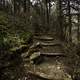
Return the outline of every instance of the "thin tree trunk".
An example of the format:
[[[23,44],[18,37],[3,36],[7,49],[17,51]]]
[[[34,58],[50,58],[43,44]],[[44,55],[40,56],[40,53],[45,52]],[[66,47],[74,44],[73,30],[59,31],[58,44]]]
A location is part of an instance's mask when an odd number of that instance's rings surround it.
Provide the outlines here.
[[[16,12],[16,0],[13,0],[13,14],[14,20],[13,18],[14,26],[15,27],[16,22],[15,24]]]
[[[50,0],[49,1],[49,15],[51,11],[50,12],[51,3],[50,5]]]
[[[62,8],[61,4],[62,4],[61,0],[58,0],[59,10],[59,15],[58,13],[59,17],[58,15],[59,25],[59,29],[58,30],[60,31],[59,36],[62,40],[63,38],[63,15]]]
[[[3,0],[3,9],[5,9],[5,0]]]
[[[49,31],[49,12],[47,2],[48,4],[48,0],[44,1],[46,2],[46,31]]]
[[[26,0],[24,0],[24,13],[26,13]]]
[[[79,42],[79,35],[80,37],[79,32],[80,28],[79,30],[80,26],[80,16],[78,16],[78,25],[77,34],[77,38]]]
[[[72,39],[72,19],[71,21],[72,18],[70,14],[71,13],[70,4],[70,0],[68,0],[68,14],[69,20],[68,18],[69,22],[69,40],[71,43]]]
[[[49,23],[49,16],[48,7],[47,2],[48,4],[48,0],[46,0],[46,9],[47,19],[47,23]]]
[[[79,42],[80,36],[80,31],[79,33],[80,27],[80,10],[78,11],[79,15],[77,16],[78,18],[78,23],[77,34],[77,38]]]

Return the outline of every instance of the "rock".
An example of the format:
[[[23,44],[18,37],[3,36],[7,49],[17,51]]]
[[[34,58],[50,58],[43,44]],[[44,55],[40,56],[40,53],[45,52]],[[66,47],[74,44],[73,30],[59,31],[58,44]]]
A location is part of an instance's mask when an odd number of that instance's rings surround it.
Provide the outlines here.
[[[43,58],[40,54],[40,52],[34,52],[30,57],[30,59],[31,63],[36,64],[40,64],[42,62]]]
[[[11,52],[18,53],[22,53],[28,50],[28,46],[26,45],[22,45],[18,47],[14,47],[10,49]]]
[[[29,49],[26,54],[27,54],[26,57],[30,57],[34,52],[38,52],[39,50],[35,48],[31,48],[33,49]]]
[[[28,54],[28,52],[24,52],[26,53],[22,53],[21,56],[22,58],[26,58]]]
[[[40,42],[35,43],[37,44],[34,43],[30,48],[30,49],[37,48],[41,48],[42,47]]]
[[[30,56],[30,60],[33,60],[40,56],[40,52],[35,52]]]
[[[54,40],[54,38],[53,37],[45,36],[35,37],[37,36],[33,37],[38,40],[46,40],[46,41],[50,40]]]

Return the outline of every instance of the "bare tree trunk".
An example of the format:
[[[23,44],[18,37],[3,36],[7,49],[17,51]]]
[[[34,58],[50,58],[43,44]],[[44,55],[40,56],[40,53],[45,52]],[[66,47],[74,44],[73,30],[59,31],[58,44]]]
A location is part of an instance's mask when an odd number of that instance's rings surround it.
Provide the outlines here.
[[[51,7],[50,0],[49,1],[49,15],[51,11],[50,10]]]
[[[24,13],[26,13],[26,0],[24,0]]]
[[[25,26],[29,25],[28,26],[30,25],[30,0],[24,0],[24,7],[23,5],[24,9],[24,21],[25,19],[24,23],[25,21]],[[27,29],[28,31],[28,28]]]
[[[24,20],[26,26],[26,8],[27,8],[26,4],[26,0],[24,0],[23,4],[24,12],[23,11],[24,15]]]
[[[3,0],[3,9],[5,9],[5,0]]]
[[[27,5],[27,16],[28,18],[27,19],[29,27],[30,27],[31,22],[30,19],[31,14],[30,11],[30,7],[31,5],[30,0],[27,0],[28,5],[27,3],[28,7]]]
[[[47,23],[49,23],[49,16],[48,7],[47,2],[48,4],[48,0],[46,0],[46,9],[47,19]]]
[[[63,39],[64,38],[63,35],[64,37],[63,28],[63,17],[62,6],[61,7],[62,3],[61,0],[58,0],[59,10],[58,16],[59,14],[58,18],[59,22],[59,30],[58,28],[59,32],[60,33],[58,33],[60,38]]]
[[[71,14],[70,4],[70,0],[68,0],[68,14],[69,20],[68,18],[69,24],[69,41],[72,41],[72,19],[71,21],[72,18],[70,12]]]
[[[13,0],[13,18],[14,28],[16,28],[15,24],[17,23],[15,23],[16,13],[16,0]]]
[[[78,19],[78,23],[77,34],[77,38],[79,42],[80,39],[80,31],[79,33],[80,27],[80,13],[79,11]]]
[[[48,5],[48,0],[45,1],[46,3],[45,2],[46,6],[46,31],[50,30],[49,29],[49,12],[48,7],[47,3]]]

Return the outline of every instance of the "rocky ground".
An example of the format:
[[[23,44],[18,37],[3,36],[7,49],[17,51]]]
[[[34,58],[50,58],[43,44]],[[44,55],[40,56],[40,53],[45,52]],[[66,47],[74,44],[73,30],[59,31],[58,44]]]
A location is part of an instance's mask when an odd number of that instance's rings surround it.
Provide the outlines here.
[[[80,55],[79,53],[80,47],[79,45],[77,46],[72,43],[67,43],[56,38],[55,39],[51,36],[52,37],[48,36],[35,36],[33,40],[33,45],[32,43],[27,45],[25,44],[21,45],[18,47],[11,48],[9,52],[6,53],[5,53],[4,57],[3,55],[1,55],[0,60],[0,80],[80,80]],[[4,51],[6,52],[4,49],[3,53]]]
[[[24,66],[27,72],[29,72],[29,73],[40,77],[44,79],[43,80],[47,79],[50,80],[80,80],[78,79],[72,79],[76,76],[74,75],[79,69],[79,65],[77,65],[79,61],[79,57],[75,54],[75,51],[73,51],[73,56],[72,53],[71,54],[69,50],[67,50],[67,48],[63,45],[67,45],[65,44],[59,40],[55,40],[51,37],[42,37],[40,38],[41,37],[37,38],[38,39],[34,40],[34,44],[32,46],[29,50],[30,50],[29,53],[30,54],[27,59],[25,56],[24,61]],[[36,48],[36,50],[33,49]],[[27,52],[26,55],[28,54]],[[36,80],[38,80],[37,78]],[[68,47],[69,49],[69,46]],[[74,50],[74,47],[73,48]]]

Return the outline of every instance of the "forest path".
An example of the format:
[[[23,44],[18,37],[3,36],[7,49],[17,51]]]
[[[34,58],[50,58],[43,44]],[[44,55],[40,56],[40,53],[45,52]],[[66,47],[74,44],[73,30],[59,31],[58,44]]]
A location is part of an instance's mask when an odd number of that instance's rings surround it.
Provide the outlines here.
[[[72,80],[70,75],[67,73],[66,69],[68,68],[65,63],[66,63],[66,61],[68,58],[67,59],[64,49],[63,45],[62,47],[63,42],[58,39],[54,39],[53,37],[49,36],[35,36],[34,38],[34,42],[32,46],[31,45],[31,49],[34,48],[38,48],[38,51],[33,51],[33,54],[30,55],[32,58],[31,62],[29,59],[30,62],[27,61],[27,59],[24,59],[25,63],[25,65],[24,63],[25,68],[29,73],[34,74],[46,79],[51,80]],[[38,54],[40,55],[36,57],[36,54]],[[35,63],[32,62],[34,61]]]

